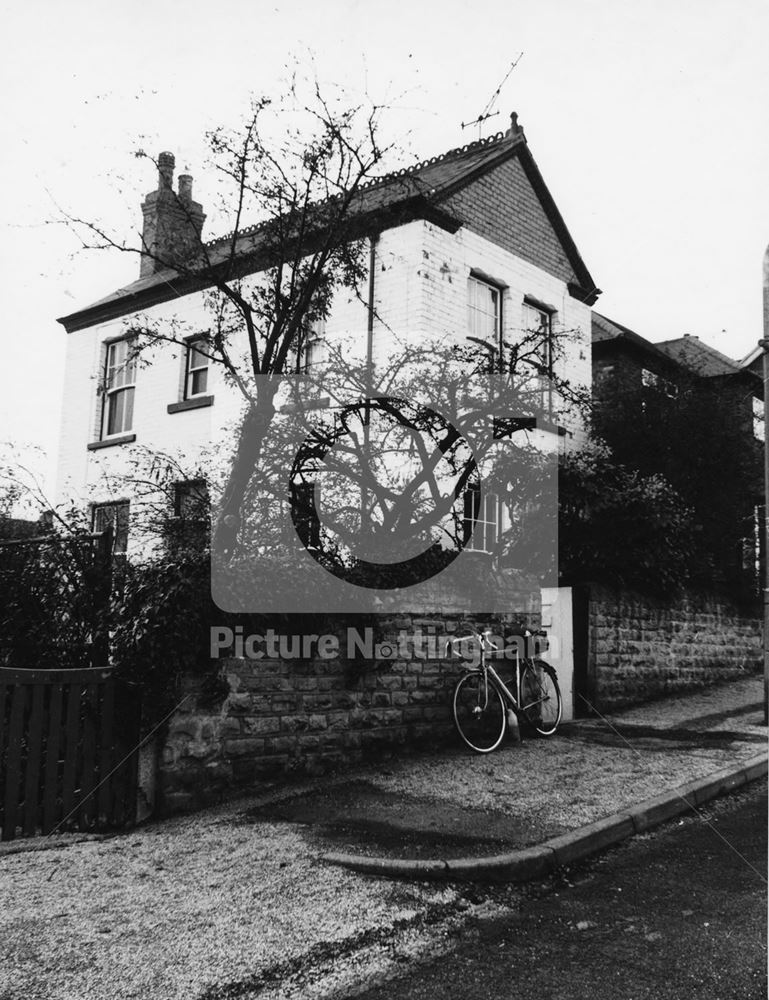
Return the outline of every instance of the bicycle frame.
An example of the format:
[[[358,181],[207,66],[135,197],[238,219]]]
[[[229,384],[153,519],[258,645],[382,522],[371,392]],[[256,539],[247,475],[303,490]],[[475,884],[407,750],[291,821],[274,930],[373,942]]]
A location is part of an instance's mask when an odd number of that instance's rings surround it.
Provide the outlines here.
[[[491,664],[486,662],[487,644],[486,634],[477,634],[480,641],[480,662],[478,667],[468,667],[464,669],[469,673],[478,670],[483,674],[484,684],[487,690],[487,678],[489,674],[497,684],[513,709],[517,712],[524,711],[533,705],[536,701],[526,705],[521,705],[521,658],[516,649],[515,666],[515,695],[509,688]],[[476,637],[473,636],[464,636],[450,642],[459,642]],[[533,658],[526,657],[522,659],[525,664],[534,664]]]
[[[517,728],[512,712],[542,736],[551,736],[556,730],[562,716],[562,702],[555,670],[534,655],[521,655],[519,648],[515,650],[515,675],[512,681],[505,681],[492,664],[488,662],[489,655],[501,652],[491,641],[492,631],[487,631],[448,639],[447,650],[463,642],[474,641],[480,644],[480,656],[462,651],[465,658],[462,674],[454,686],[453,703],[454,721],[460,736],[471,749],[485,754],[496,749],[503,738],[507,726]]]

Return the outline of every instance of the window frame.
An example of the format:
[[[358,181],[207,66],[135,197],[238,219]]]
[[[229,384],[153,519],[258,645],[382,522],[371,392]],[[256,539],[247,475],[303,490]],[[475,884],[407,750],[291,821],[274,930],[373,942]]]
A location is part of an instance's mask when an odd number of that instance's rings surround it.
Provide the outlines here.
[[[503,351],[503,304],[505,285],[494,281],[472,269],[467,280],[467,336],[477,341],[492,346],[496,356],[496,363],[493,367],[498,368]],[[478,324],[472,321],[478,316],[491,316],[492,314],[481,309],[473,300],[471,289],[478,287],[489,290],[496,299],[496,310],[493,316],[493,334],[490,341],[487,336],[483,335],[485,331],[478,331]]]
[[[554,366],[553,334],[554,320],[558,311],[528,296],[524,296],[522,303],[523,318],[523,334],[543,332],[543,340],[542,365],[548,377],[552,381]],[[545,322],[540,324],[536,329],[526,324],[526,315],[529,310],[536,312]]]
[[[207,354],[202,356],[205,362],[203,365],[192,366],[195,353],[201,354],[196,345],[202,344],[208,347],[208,339],[203,335],[197,335],[190,338],[186,341],[184,368],[183,401],[200,399],[209,395],[209,386],[210,358]],[[203,389],[196,392],[191,392],[191,387],[194,381],[194,375],[200,372],[205,372],[205,384]]]
[[[300,347],[297,353],[297,373],[305,375],[310,375],[326,362],[325,349],[327,345],[326,332],[326,319],[319,319],[312,322],[304,331]],[[314,347],[318,351],[319,357],[311,359],[311,352]]]
[[[125,436],[133,431],[137,364],[137,359],[130,357],[130,347],[135,338],[129,337],[123,337],[104,342],[105,351],[103,364],[102,385],[102,401],[100,419],[100,441],[107,441]],[[113,402],[123,396],[130,400],[130,418],[126,421],[125,402],[120,429],[109,431]],[[123,346],[126,348],[126,357],[117,364],[110,364],[113,353]],[[118,385],[111,385],[111,379],[120,371],[133,380]]]
[[[173,483],[173,505],[174,517],[179,520],[191,522],[204,522],[210,515],[210,500],[207,481],[203,478],[194,478],[196,479],[180,480]],[[190,516],[190,512],[184,513],[184,502],[186,498],[191,498],[200,505],[201,510],[199,516]],[[195,491],[198,491],[198,495],[194,496]]]
[[[502,505],[499,495],[491,491],[484,491],[478,484],[469,484],[464,493],[463,509],[464,551],[477,552],[494,555],[497,549],[502,532]],[[467,505],[477,506],[477,516],[473,519]],[[485,515],[492,513],[488,508],[491,504],[494,504],[493,517]],[[493,539],[488,538],[493,527]],[[482,537],[477,536],[480,528]],[[488,545],[491,539],[492,545]]]
[[[549,419],[553,418],[554,336],[554,325],[558,313],[557,309],[542,302],[531,296],[525,295],[522,301],[522,330],[524,335],[541,332],[543,349],[541,353],[541,367],[543,371],[539,374],[543,381],[541,391],[541,404]],[[535,329],[527,323],[528,313],[534,311],[541,321]]]
[[[91,504],[91,531],[95,534],[100,533],[111,527],[113,531],[112,555],[118,557],[123,557],[127,554],[130,523],[130,500],[126,499],[96,502]],[[100,515],[108,511],[113,514],[108,523],[98,526]]]

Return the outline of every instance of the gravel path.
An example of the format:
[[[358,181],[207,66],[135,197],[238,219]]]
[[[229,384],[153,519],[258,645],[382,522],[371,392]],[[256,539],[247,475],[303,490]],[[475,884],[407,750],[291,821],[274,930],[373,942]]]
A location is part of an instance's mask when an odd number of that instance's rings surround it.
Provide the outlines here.
[[[65,843],[39,851],[40,842],[12,843],[0,851],[0,1000],[61,1000],[75,998],[167,1000],[224,998],[223,983],[270,984],[300,967],[304,958],[349,953],[390,931],[459,918],[467,905],[454,887],[400,884],[367,878],[321,864],[302,828],[291,824],[241,821],[242,814],[261,800],[254,798],[185,818],[146,826],[124,836]],[[739,711],[761,699],[761,679],[752,679],[690,697],[642,707],[612,720],[633,725],[691,726],[692,717],[728,713],[728,718],[711,720],[710,728],[739,732],[740,738],[710,746],[672,745],[602,745],[581,737],[578,726],[567,735],[510,746],[489,757],[470,756],[461,751],[408,758],[376,768],[357,769],[321,782],[325,785],[363,779],[389,791],[466,803],[533,819],[556,830],[569,829],[760,752],[765,732],[759,710]],[[296,785],[271,797],[298,794]]]

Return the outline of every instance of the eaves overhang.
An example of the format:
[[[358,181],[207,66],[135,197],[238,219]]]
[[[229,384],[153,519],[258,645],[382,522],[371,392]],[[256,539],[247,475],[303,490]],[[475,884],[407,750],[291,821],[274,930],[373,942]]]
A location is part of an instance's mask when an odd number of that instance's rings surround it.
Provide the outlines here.
[[[263,271],[277,263],[278,255],[257,245],[250,251],[239,252],[235,259],[213,265],[197,272],[192,269],[183,274],[170,269],[154,274],[151,280],[142,279],[81,310],[57,319],[68,333],[88,328],[165,303],[214,286],[217,278],[230,281]],[[462,225],[461,220],[422,194],[416,194],[384,207],[357,215],[345,229],[345,240],[370,237],[419,219],[423,219],[451,233],[455,233]],[[307,252],[312,253],[314,243],[310,240],[307,245]]]
[[[529,150],[523,131],[515,124],[509,132],[474,142],[362,186],[352,216],[344,228],[344,239],[372,236],[417,219],[424,219],[454,234],[464,222],[442,204],[453,193],[489,171],[506,159],[517,156],[563,248],[576,279],[567,284],[569,295],[591,307],[600,294],[580,254]],[[256,226],[232,236],[224,237],[207,244],[205,252],[217,261],[200,269],[190,268],[183,273],[170,269],[145,277],[82,309],[58,319],[68,333],[83,329],[174,300],[215,285],[217,280],[232,280],[264,270],[277,262],[279,254],[265,250],[264,227]]]

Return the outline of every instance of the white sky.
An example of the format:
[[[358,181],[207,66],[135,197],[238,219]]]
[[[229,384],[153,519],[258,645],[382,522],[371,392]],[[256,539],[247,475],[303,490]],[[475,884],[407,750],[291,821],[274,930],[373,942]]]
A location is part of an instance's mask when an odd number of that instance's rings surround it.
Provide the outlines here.
[[[5,125],[0,211],[3,293],[0,297],[0,441],[44,448],[52,459],[57,445],[66,333],[54,320],[136,278],[135,257],[75,254],[77,243],[65,228],[51,224],[57,206],[126,229],[140,220],[139,197],[156,186],[151,164],[132,157],[137,148],[172,150],[195,177],[195,196],[205,203],[205,179],[201,174],[206,128],[238,123],[250,94],[273,93],[287,58],[313,52],[320,78],[396,98],[393,134],[412,133],[412,149],[424,158],[474,139],[478,131],[459,128],[482,110],[514,59],[524,52],[496,104],[500,112],[483,134],[507,128],[509,111],[517,110],[534,156],[595,281],[604,291],[596,308],[654,341],[692,333],[735,358],[747,354],[761,336],[761,259],[769,237],[769,131],[767,124],[769,4],[762,0],[495,0],[478,7],[459,0],[291,2],[164,0],[105,3],[94,0],[32,0],[12,6],[3,2],[4,48],[0,69]]]

